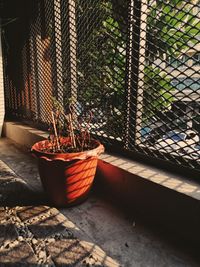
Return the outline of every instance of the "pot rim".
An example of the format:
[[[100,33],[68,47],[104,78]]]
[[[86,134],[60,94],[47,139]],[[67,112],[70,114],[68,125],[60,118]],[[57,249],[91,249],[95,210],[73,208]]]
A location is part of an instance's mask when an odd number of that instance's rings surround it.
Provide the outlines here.
[[[56,160],[69,161],[79,159],[86,159],[90,157],[97,157],[102,153],[105,151],[104,147],[99,141],[95,139],[91,139],[93,143],[97,146],[92,149],[79,152],[75,152],[59,153],[44,152],[40,150],[40,146],[44,146],[49,144],[49,140],[47,139],[44,140],[40,141],[35,143],[32,147],[31,149],[31,153],[38,158],[42,158],[48,160]],[[69,141],[69,137],[64,137],[61,139],[66,141],[65,142]]]

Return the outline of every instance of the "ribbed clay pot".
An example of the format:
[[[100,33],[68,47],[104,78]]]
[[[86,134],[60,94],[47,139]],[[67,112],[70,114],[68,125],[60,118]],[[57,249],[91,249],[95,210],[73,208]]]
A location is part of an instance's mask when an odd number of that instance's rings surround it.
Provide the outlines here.
[[[102,144],[95,140],[93,140],[94,149],[86,151],[74,153],[51,153],[41,152],[44,148],[49,146],[50,144],[48,140],[44,140],[36,143],[33,145],[31,150],[34,155],[38,158],[38,162],[39,172],[41,180],[43,187],[49,198],[52,203],[53,204],[58,207],[64,207],[73,205],[81,203],[82,201],[86,199],[91,188],[94,178],[96,171],[98,156],[105,150]],[[63,138],[62,142],[66,143],[69,142],[69,138]]]

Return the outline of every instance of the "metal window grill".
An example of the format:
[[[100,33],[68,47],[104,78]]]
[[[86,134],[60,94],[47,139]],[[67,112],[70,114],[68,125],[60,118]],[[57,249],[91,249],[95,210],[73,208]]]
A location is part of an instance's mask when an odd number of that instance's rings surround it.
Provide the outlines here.
[[[199,52],[200,28],[199,18],[200,10],[200,6],[199,1],[135,1],[130,9],[133,30],[131,46],[129,53],[132,59],[131,65],[133,65],[135,54],[139,56],[136,64],[129,76],[130,81],[129,90],[130,94],[129,101],[130,113],[127,145],[127,149],[135,150],[144,154],[151,154],[153,157],[173,161],[179,164],[199,169],[199,160],[200,154],[199,137],[200,69],[194,60]],[[138,23],[134,24],[138,19]]]
[[[50,121],[50,113],[52,105],[51,96],[55,97],[65,106],[69,98],[73,98],[76,105],[76,111],[78,116],[92,110],[93,116],[90,126],[90,131],[108,144],[117,143],[127,151],[138,152],[159,159],[164,159],[182,166],[199,169],[200,147],[199,139],[200,135],[200,44],[200,1],[184,0],[122,0],[44,0],[36,1],[28,0],[33,5],[29,16],[22,12],[18,14],[17,20],[4,27],[4,55],[6,98],[7,115],[30,120],[47,126]],[[16,31],[19,27],[21,34],[17,36]]]

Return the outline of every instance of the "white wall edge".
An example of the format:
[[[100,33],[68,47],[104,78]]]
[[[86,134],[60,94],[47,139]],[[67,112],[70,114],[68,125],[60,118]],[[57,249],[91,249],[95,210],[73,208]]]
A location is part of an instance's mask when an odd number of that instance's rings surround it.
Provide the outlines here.
[[[2,50],[1,33],[1,27],[0,30],[0,137],[2,133],[3,124],[5,115],[5,105],[4,101],[5,103],[4,92],[4,85],[3,68],[3,59]]]

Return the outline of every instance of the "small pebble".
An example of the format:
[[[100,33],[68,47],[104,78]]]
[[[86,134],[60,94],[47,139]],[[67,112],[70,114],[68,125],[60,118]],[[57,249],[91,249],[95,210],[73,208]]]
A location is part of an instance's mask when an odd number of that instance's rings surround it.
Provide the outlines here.
[[[13,241],[12,245],[14,246],[18,245],[19,241],[18,240],[14,240],[16,241]]]
[[[32,241],[33,244],[36,244],[38,242],[37,239],[33,238]]]
[[[44,251],[40,251],[38,256],[39,256],[40,259],[42,259],[46,257],[46,253]]]
[[[23,241],[23,237],[22,236],[18,236],[18,241]]]
[[[29,238],[32,237],[32,233],[30,232],[28,232],[27,235]]]
[[[54,238],[50,238],[49,237],[48,242],[55,242],[55,239]]]

